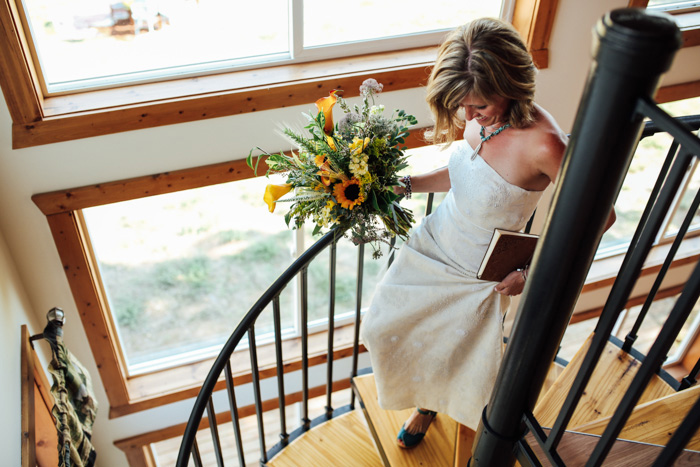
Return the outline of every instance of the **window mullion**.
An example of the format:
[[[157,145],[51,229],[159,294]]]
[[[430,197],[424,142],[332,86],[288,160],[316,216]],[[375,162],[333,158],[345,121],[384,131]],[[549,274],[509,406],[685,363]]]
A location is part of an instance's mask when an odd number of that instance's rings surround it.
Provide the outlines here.
[[[303,56],[304,46],[304,19],[303,0],[289,0],[289,31],[290,54],[292,59],[296,59]]]

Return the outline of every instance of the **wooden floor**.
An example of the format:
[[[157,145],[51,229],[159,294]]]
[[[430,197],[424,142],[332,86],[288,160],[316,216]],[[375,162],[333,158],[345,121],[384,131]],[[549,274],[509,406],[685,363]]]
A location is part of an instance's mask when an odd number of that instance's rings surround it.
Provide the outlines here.
[[[240,419],[245,462],[245,467],[260,467],[260,447],[256,415]],[[151,447],[159,467],[170,467],[175,465],[182,437],[178,437],[152,444]],[[231,423],[219,425],[219,431],[226,467],[240,467],[235,442],[233,427]],[[263,413],[266,447],[267,451],[279,441],[280,425],[279,410],[272,410]],[[217,465],[212,442],[208,432],[203,431],[201,436],[197,437],[203,465],[208,466]],[[299,427],[301,415],[299,404],[293,404],[287,407],[286,414],[289,432]],[[309,409],[311,418],[322,415],[326,401],[324,396],[309,399]],[[333,393],[333,402],[337,407],[349,404],[351,389],[345,389]],[[195,466],[191,459],[190,465]]]
[[[452,467],[454,463],[455,440],[457,433],[457,423],[449,417],[440,413],[432,423],[423,441],[416,447],[412,449],[401,449],[396,442],[396,435],[405,421],[410,415],[414,409],[408,409],[400,411],[387,411],[380,408],[378,404],[374,375],[370,374],[354,378],[353,383],[356,387],[366,410],[372,422],[372,427],[381,445],[380,455],[384,455],[386,463],[393,467],[408,467],[419,466],[442,467]]]
[[[367,467],[379,467],[383,465],[372,440],[361,410],[354,410],[324,423],[314,428],[297,439],[267,463],[267,467],[317,467],[340,466]]]

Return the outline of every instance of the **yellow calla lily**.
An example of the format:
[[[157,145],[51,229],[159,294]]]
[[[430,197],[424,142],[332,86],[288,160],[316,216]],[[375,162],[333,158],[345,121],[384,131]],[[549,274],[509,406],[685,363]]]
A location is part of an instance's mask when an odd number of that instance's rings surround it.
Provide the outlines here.
[[[315,103],[319,111],[323,112],[325,119],[324,131],[327,135],[331,135],[333,131],[334,126],[333,121],[332,109],[335,104],[337,100],[336,94],[337,90],[333,90],[328,97],[318,99]]]
[[[336,151],[337,149],[334,140],[331,136],[326,136],[326,139],[329,146],[333,151]]]
[[[292,188],[292,184],[276,185],[272,184],[268,184],[266,187],[263,199],[268,206],[270,213],[274,212],[276,201],[286,194],[290,192]]]

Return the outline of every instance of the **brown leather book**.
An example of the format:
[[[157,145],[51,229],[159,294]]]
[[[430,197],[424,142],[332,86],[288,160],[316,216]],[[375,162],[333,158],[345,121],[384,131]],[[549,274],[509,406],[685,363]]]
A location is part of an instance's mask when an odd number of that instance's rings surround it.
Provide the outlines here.
[[[539,237],[536,235],[510,231],[501,229],[495,229],[488,247],[477,274],[477,278],[482,280],[500,282],[510,273],[518,269],[526,267],[531,261]]]

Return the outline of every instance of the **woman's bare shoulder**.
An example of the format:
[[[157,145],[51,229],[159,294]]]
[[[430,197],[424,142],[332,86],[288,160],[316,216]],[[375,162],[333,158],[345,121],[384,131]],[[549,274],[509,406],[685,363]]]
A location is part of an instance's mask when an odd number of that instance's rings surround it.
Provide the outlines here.
[[[568,138],[566,134],[560,127],[554,118],[543,108],[537,105],[536,119],[530,134],[530,146],[535,163],[539,171],[547,175],[553,183],[558,172],[568,142]]]

